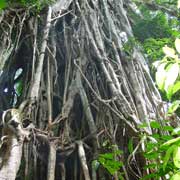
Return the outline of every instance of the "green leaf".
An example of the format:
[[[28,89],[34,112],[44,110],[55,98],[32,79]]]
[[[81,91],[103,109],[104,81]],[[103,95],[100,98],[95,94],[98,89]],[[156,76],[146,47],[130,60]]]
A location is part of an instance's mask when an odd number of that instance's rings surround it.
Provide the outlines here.
[[[113,159],[114,157],[113,153],[106,153],[104,154],[100,154],[99,157],[106,159]]]
[[[180,146],[176,146],[174,149],[173,155],[173,159],[174,165],[178,168],[180,168]]]
[[[179,81],[175,83],[173,87],[173,94],[175,94],[179,89],[180,91],[180,81]]]
[[[156,179],[157,178],[157,174],[153,173],[151,174],[146,175],[142,178],[139,179],[141,180],[145,180],[154,179],[152,178]]]
[[[99,161],[104,168],[106,168],[111,175],[115,175],[114,174],[118,169],[119,171],[119,168],[123,166],[123,163],[120,161],[119,161],[112,159],[107,159],[99,158]]]
[[[177,173],[176,174],[172,176],[170,180],[180,180],[180,173],[179,172]]]
[[[145,158],[150,159],[148,160],[153,160],[157,158],[158,158],[159,154],[156,152],[149,152],[144,154]]]
[[[174,145],[172,146],[170,146],[167,150],[165,156],[163,160],[163,169],[165,172],[165,169],[170,158],[172,153],[173,153],[174,149],[178,146]]]
[[[138,128],[143,128],[143,129],[148,127],[148,124],[144,122],[145,123],[143,123],[139,125],[138,124]]]
[[[166,45],[163,47],[163,51],[167,57],[169,57],[174,58],[175,54],[175,50],[174,49],[169,47]]]
[[[173,131],[175,129],[171,126],[163,126],[163,130],[166,131]]]
[[[128,143],[128,148],[130,155],[133,151],[133,139],[131,138]]]
[[[162,135],[161,138],[162,139],[166,141],[172,140],[173,137],[170,135]]]
[[[161,127],[159,123],[155,121],[151,121],[150,124],[151,127],[154,128],[159,129]]]
[[[173,113],[176,111],[180,104],[180,100],[175,100],[177,101],[174,101],[171,105],[168,110],[168,113],[172,114]]]
[[[163,63],[159,65],[157,69],[157,71],[155,75],[156,82],[158,87],[160,90],[164,90],[164,87],[166,78],[166,74],[167,74],[165,70],[166,63]]]
[[[167,94],[167,99],[170,100],[171,100],[171,99],[173,95],[173,89],[174,85],[170,85],[167,90],[166,92]]]
[[[168,141],[161,145],[161,147],[168,146],[179,141],[180,141],[180,137],[178,137],[173,139],[172,139]]]
[[[152,137],[156,139],[159,139],[160,137],[161,136],[157,133],[154,133],[153,135],[152,133]]]
[[[168,70],[166,74],[165,85],[165,89],[167,93],[168,91],[168,87],[174,84],[178,76],[179,72],[179,67],[178,63],[174,63]]]

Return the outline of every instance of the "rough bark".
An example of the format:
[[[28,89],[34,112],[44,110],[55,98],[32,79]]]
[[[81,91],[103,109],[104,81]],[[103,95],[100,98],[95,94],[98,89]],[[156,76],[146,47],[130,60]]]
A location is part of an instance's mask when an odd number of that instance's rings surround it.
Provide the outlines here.
[[[140,163],[131,158],[127,163],[129,154],[127,148],[128,142],[131,137],[138,139],[141,132],[151,134],[152,130],[149,124],[152,119],[156,119],[161,122],[162,107],[161,98],[150,75],[146,61],[136,44],[130,44],[130,50],[125,50],[124,45],[133,38],[133,34],[126,10],[130,3],[122,0],[72,0],[66,1],[60,0],[53,5],[43,9],[39,18],[32,12],[31,8],[26,9],[22,7],[4,10],[0,17],[0,50],[0,58],[2,59],[0,81],[0,107],[4,110],[14,106],[18,107],[21,102],[26,101],[26,106],[23,111],[23,121],[24,127],[32,131],[25,157],[29,163],[26,169],[22,165],[20,173],[28,174],[28,179],[38,180],[53,179],[94,179],[111,178],[103,168],[93,169],[91,165],[93,161],[98,158],[98,154],[104,152],[101,146],[105,140],[124,152],[121,158],[124,162],[123,168],[118,171],[114,177],[117,178],[118,172],[124,172],[124,178],[128,180],[142,178],[145,161],[142,157]],[[139,129],[139,125],[147,123],[146,129]],[[140,142],[135,143],[135,149],[140,149]],[[20,68],[22,72],[18,77],[14,76]],[[20,85],[22,89],[20,94],[15,86]],[[55,143],[56,151],[50,144]],[[82,169],[78,168],[81,163]],[[18,161],[20,165],[20,155]]]
[[[12,144],[7,148],[11,148],[10,149],[9,157],[6,163],[4,164],[3,165],[0,171],[0,179],[15,180],[17,173],[19,169],[21,163],[22,151],[22,141],[21,143],[19,142],[18,141],[16,137],[13,137],[12,140]],[[0,157],[3,158],[5,157]],[[7,149],[6,150],[7,152]]]

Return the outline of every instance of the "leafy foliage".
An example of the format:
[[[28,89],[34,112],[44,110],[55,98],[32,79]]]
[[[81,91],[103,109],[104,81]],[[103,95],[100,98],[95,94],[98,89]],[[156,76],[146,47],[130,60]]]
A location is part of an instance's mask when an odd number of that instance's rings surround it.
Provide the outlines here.
[[[160,11],[149,11],[146,6],[142,5],[138,8],[140,8],[143,18],[136,17],[135,20],[137,22],[133,27],[133,31],[136,38],[141,42],[143,47],[144,47],[145,53],[148,57],[150,61],[150,65],[153,61],[159,60],[157,59],[162,59],[163,55],[162,47],[166,45],[171,46],[169,47],[174,47],[173,44],[174,40],[180,35],[178,30],[179,25],[179,21],[178,17],[171,17]],[[176,4],[177,2],[168,1],[156,0],[156,3],[159,4],[165,5],[166,4]]]
[[[160,12],[154,15],[148,16],[151,18],[140,19],[138,23],[137,22],[133,28],[133,31],[135,35],[140,42],[144,42],[144,40],[151,38],[155,38],[153,39],[160,38],[166,38],[171,37],[173,31],[170,26],[169,27],[168,21],[166,17],[163,13]]]
[[[0,9],[2,9],[6,7],[6,0],[1,0],[0,3]]]
[[[151,62],[159,60],[157,59],[162,59],[162,58],[164,55],[162,48],[163,46],[167,45],[171,47],[173,47],[173,41],[174,43],[173,39],[175,38],[161,38],[163,39],[157,38],[158,39],[151,38],[147,38],[149,39],[145,39],[143,43],[143,47],[145,51],[145,52],[148,56],[148,57],[151,61]]]
[[[45,7],[47,5],[55,1],[53,0],[42,0],[44,1],[38,0],[15,0],[17,1],[11,0],[1,0],[0,3],[0,9],[3,9],[14,4],[17,4],[15,5],[19,4],[20,6],[29,7],[31,6],[38,11],[39,11]]]
[[[149,160],[149,162],[144,168],[144,169],[148,169],[153,172],[150,176],[148,175],[142,178],[143,179],[147,179],[151,178],[158,179],[163,176],[167,175],[171,177],[171,180],[176,178],[179,177],[180,163],[180,138],[178,137],[176,138],[172,136],[174,135],[178,135],[176,134],[180,132],[175,130],[171,126],[167,126],[162,129],[164,132],[168,130],[170,134],[171,135],[164,135],[156,134],[156,133],[150,136],[147,136],[146,139],[145,143],[146,145],[146,149],[144,154],[145,158]],[[151,122],[151,127],[156,130],[162,128],[158,122],[153,122],[152,124]]]
[[[156,76],[156,82],[158,86],[161,91],[165,91],[168,100],[171,100],[173,95],[180,90],[179,71],[180,67],[179,62],[180,60],[177,53],[179,53],[180,51],[180,39],[177,38],[175,41],[175,48],[176,46],[177,54],[175,50],[175,49],[168,47],[167,45],[163,47],[163,51],[165,55],[165,57],[160,61],[156,61],[154,64],[157,69]]]
[[[97,161],[101,166],[107,170],[110,175],[114,176],[115,173],[118,172],[119,172],[120,168],[123,166],[123,162],[117,159],[120,159],[116,157],[119,157],[122,153],[122,151],[118,150],[116,147],[116,145],[110,145],[110,146],[106,144],[106,140],[105,142],[104,149],[107,149],[108,152],[103,153],[99,154],[98,160],[95,160],[95,162]],[[121,173],[118,173],[119,178],[119,179],[123,179],[123,175],[122,177]]]

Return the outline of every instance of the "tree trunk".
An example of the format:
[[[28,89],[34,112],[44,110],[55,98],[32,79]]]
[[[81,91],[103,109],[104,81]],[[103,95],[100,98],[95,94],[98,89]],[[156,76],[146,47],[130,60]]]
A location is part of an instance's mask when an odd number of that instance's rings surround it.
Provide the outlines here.
[[[103,148],[102,144],[107,141],[110,146],[116,145],[117,149],[122,150],[123,154],[120,158],[124,163],[123,168],[116,172],[115,179],[120,172],[124,172],[124,180],[138,179],[143,176],[143,168],[145,161],[141,155],[128,162],[129,153],[127,148],[129,140],[134,137],[138,140],[141,133],[151,134],[150,120],[155,119],[161,122],[161,98],[151,78],[146,61],[142,54],[140,49],[133,41],[133,35],[127,11],[130,2],[119,0],[85,0],[67,1],[59,0],[53,5],[43,9],[38,18],[32,11],[30,7],[26,9],[22,7],[7,9],[1,13],[0,22],[1,39],[0,48],[1,67],[0,86],[0,107],[4,110],[14,106],[18,107],[22,102],[26,102],[23,111],[23,127],[32,131],[28,144],[26,157],[21,159],[21,167],[16,179],[23,179],[23,174],[26,174],[28,180],[63,179],[73,180],[80,179],[110,179],[110,175],[102,167],[92,168],[92,163],[102,153],[106,151],[108,147]],[[28,163],[28,170],[23,166],[24,158]],[[140,130],[138,125],[146,124],[146,128]],[[4,173],[0,171],[0,178]]]

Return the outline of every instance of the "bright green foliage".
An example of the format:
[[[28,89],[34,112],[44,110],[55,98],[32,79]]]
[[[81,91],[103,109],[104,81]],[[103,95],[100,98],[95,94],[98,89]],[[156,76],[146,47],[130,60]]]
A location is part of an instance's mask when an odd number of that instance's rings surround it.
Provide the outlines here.
[[[133,146],[133,139],[131,138],[128,143],[128,148],[130,155],[132,153],[134,149]]]
[[[111,153],[108,153],[100,154],[98,160],[102,166],[106,169],[107,169],[107,170],[111,175],[115,175],[113,174],[120,169],[121,166],[122,168],[123,163],[119,161],[115,160],[114,154],[115,152]]]
[[[28,6],[26,7],[31,6],[33,6],[37,8],[39,10],[40,10],[45,6],[53,2],[52,0],[19,0],[20,4],[24,5],[22,6]]]
[[[145,141],[146,149],[144,154],[145,158],[149,160],[149,164],[144,167],[146,169],[150,169],[155,173],[151,173],[151,175],[148,175],[142,178],[143,180],[153,178],[154,180],[158,180],[161,177],[165,177],[163,176],[168,175],[172,178],[170,179],[175,179],[179,177],[180,163],[180,137],[174,138],[172,135],[176,135],[175,131],[173,131],[173,127],[169,126],[163,127],[162,128],[158,122],[155,123],[154,120],[152,124],[151,122],[151,127],[155,130],[161,129],[161,131],[166,131],[168,130],[171,135],[163,135],[158,134],[154,133],[153,135],[149,136],[146,137]],[[177,131],[176,131],[176,132],[180,133]]]
[[[147,39],[150,38],[155,38],[153,39],[160,38],[166,38],[171,37],[172,33],[172,30],[168,23],[168,21],[166,17],[163,13],[160,12],[156,14],[158,15],[151,15],[147,18],[143,19],[140,19],[133,28],[133,31],[135,35],[135,37],[142,42]]]
[[[175,112],[179,106],[180,104],[180,100],[175,100],[175,102],[174,100],[168,110],[168,113],[171,114]]]
[[[162,59],[163,55],[162,47],[166,45],[166,44],[170,46],[171,47],[173,47],[173,43],[175,39],[176,38],[180,36],[180,34],[178,30],[179,24],[179,19],[176,17],[172,17],[160,11],[149,11],[149,9],[141,3],[141,5],[137,8],[139,8],[143,17],[143,18],[136,17],[135,15],[132,16],[133,20],[137,23],[133,26],[133,31],[136,38],[138,40],[141,42],[143,47],[144,47],[145,53],[148,57],[150,61],[150,65],[153,61],[159,60],[157,59]],[[156,4],[160,4],[163,6],[166,4],[174,4],[174,7],[178,6],[177,5],[177,0],[170,1],[168,0],[156,0]]]
[[[171,39],[167,38],[161,38],[163,39],[157,38],[158,39],[150,38],[149,39],[145,39],[143,45],[145,52],[148,56],[148,58],[152,61],[150,62],[155,61],[159,60],[157,59],[162,59],[162,58],[164,55],[162,48],[163,46],[167,45],[171,47],[173,46],[173,42],[171,37]]]
[[[151,127],[155,129],[159,129],[161,127],[159,123],[155,121],[151,121],[150,124]]]
[[[173,9],[173,7],[177,7],[177,1],[179,0],[154,0],[154,2],[160,5],[167,7],[171,6]]]
[[[155,78],[156,78],[156,82],[160,90],[165,92],[168,100],[171,100],[174,94],[178,92],[180,89],[180,82],[179,78],[180,62],[179,56],[180,50],[180,39],[176,38],[175,43],[176,50],[167,46],[167,45],[163,47],[163,51],[165,55],[163,59],[160,61],[156,61],[154,64],[157,70]],[[173,105],[170,110],[171,113],[173,111],[171,110],[176,110],[177,104],[179,104],[179,101],[176,101]]]
[[[7,4],[6,5],[6,0],[1,0],[0,3],[0,9],[1,9],[5,8]]]
[[[177,173],[176,174],[172,176],[171,180],[180,180],[180,173],[179,172]]]
[[[180,168],[180,146],[176,146],[174,149],[173,154],[173,159],[174,165],[178,168]]]
[[[95,164],[97,165],[98,164],[97,168],[98,166],[99,168],[99,164],[104,168],[107,170],[110,175],[114,176],[115,172],[118,172],[119,179],[122,180],[123,180],[123,177],[121,172],[120,174],[120,169],[123,165],[123,162],[117,159],[120,159],[116,157],[120,157],[122,153],[122,151],[118,150],[117,150],[116,146],[112,145],[111,146],[107,145],[107,141],[105,141],[106,143],[104,144],[103,142],[103,146],[106,150],[107,147],[108,152],[99,154],[99,156],[97,160],[95,160],[93,164],[95,165]]]
[[[179,147],[175,145],[171,145],[173,146],[170,146],[167,150],[163,159],[163,170],[164,172],[170,159],[172,154],[176,147]]]

